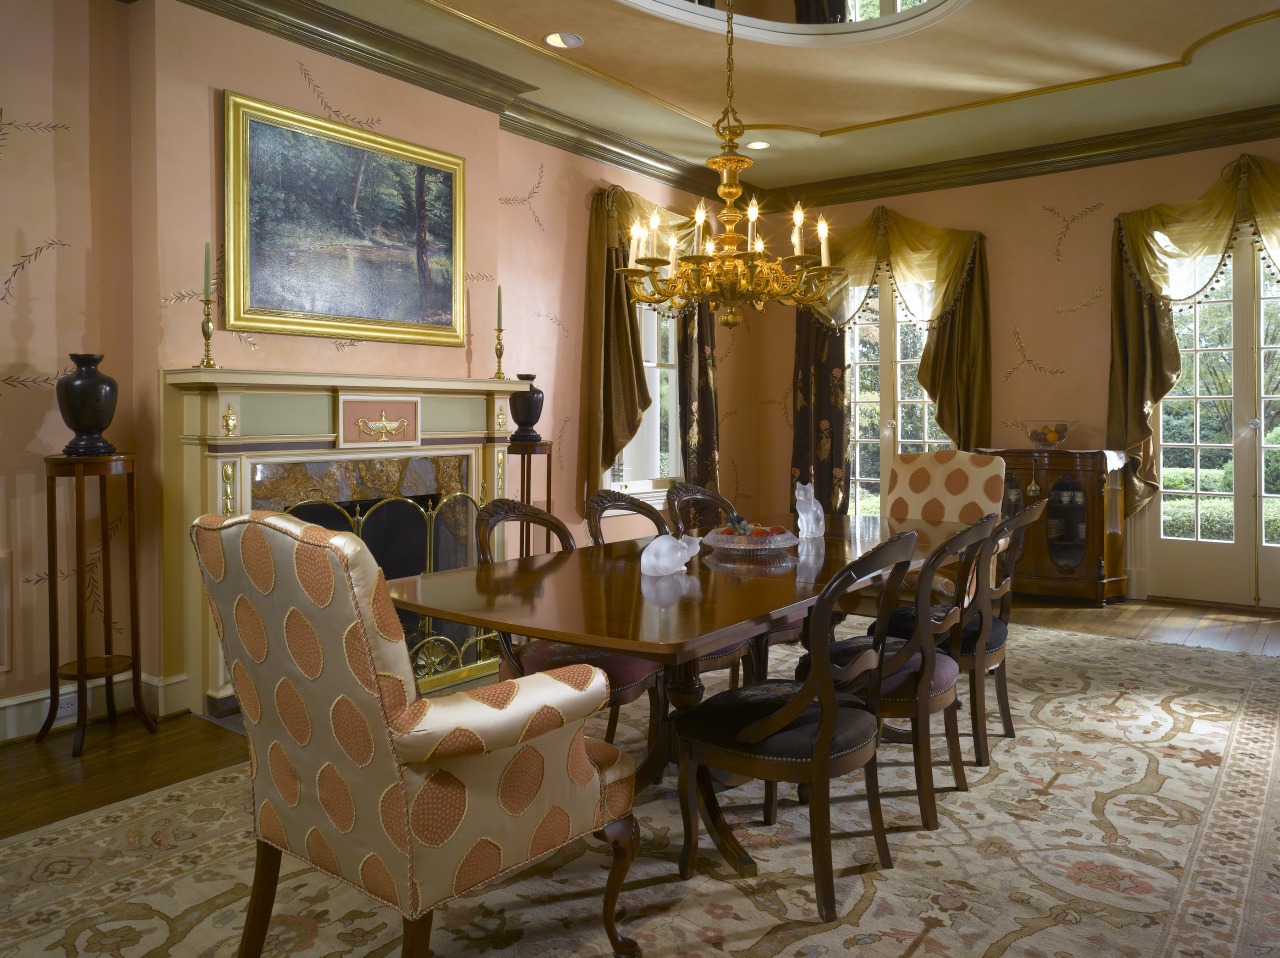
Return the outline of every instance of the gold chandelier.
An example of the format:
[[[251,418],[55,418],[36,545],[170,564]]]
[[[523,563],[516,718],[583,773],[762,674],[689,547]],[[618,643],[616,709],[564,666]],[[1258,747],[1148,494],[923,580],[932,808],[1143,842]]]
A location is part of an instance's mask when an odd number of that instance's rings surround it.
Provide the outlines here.
[[[720,324],[731,329],[742,323],[745,305],[761,312],[765,302],[775,301],[787,305],[825,305],[831,285],[844,271],[831,265],[825,220],[820,216],[817,222],[820,256],[805,255],[803,243],[804,214],[798,203],[793,213],[792,256],[771,258],[755,228],[759,210],[754,197],[745,213],[735,205],[742,193],[738,173],[752,165],[752,160],[737,152],[738,140],[746,130],[733,105],[733,2],[727,0],[726,107],[713,128],[722,144],[721,153],[705,161],[721,178],[716,191],[725,204],[717,218],[725,230],[717,236],[705,235],[706,207],[700,202],[696,212],[692,253],[681,256],[672,233],[668,258],[658,256],[658,212],[652,214],[648,229],[641,223],[633,224],[628,266],[617,271],[624,276],[633,299],[646,304],[659,304],[662,309],[681,310],[691,303],[706,303],[712,311],[721,311]],[[744,216],[748,221],[747,235],[738,234],[735,229]]]

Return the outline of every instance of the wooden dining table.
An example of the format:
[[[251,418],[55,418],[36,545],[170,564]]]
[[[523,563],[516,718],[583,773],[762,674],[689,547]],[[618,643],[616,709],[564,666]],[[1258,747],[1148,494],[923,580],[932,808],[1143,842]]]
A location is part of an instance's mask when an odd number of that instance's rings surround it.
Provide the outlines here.
[[[669,701],[677,710],[690,708],[702,700],[704,689],[695,664],[698,658],[794,620],[813,605],[822,589],[836,572],[891,536],[908,530],[917,532],[915,559],[920,562],[944,540],[965,527],[965,523],[828,516],[823,537],[803,540],[773,558],[726,561],[706,547],[686,565],[686,572],[660,577],[641,574],[640,557],[650,537],[390,580],[388,586],[394,604],[401,609],[496,631],[621,652],[662,663]],[[664,735],[636,772],[639,786],[655,782],[671,759],[669,735]],[[767,520],[795,532],[794,515]]]

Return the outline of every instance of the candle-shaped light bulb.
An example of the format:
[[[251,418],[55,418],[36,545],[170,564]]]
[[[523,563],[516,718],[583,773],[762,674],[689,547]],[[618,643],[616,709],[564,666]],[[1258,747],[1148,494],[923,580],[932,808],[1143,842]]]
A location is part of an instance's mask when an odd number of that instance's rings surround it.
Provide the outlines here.
[[[631,238],[628,262],[628,268],[635,268],[638,254],[638,249],[641,227],[639,222],[634,222],[631,228]]]
[[[660,222],[660,218],[656,208],[651,214],[649,221],[649,231],[650,241],[649,254],[652,258],[657,256],[657,247]]]
[[[702,232],[707,214],[704,202],[700,201],[698,206],[695,211],[695,231],[693,248],[695,253],[702,248]]]
[[[794,226],[791,235],[791,239],[794,255],[799,256],[802,252],[801,236],[799,226]]]
[[[497,289],[497,311],[496,315],[497,319],[496,326],[497,330],[501,331],[503,327],[502,322],[502,292],[500,284]]]
[[[804,220],[804,213],[799,203],[797,203],[793,212],[793,221],[792,242],[794,255],[801,256],[803,252],[802,235],[802,228]]]
[[[204,254],[204,300],[207,301],[211,300],[210,289],[211,291],[211,270],[210,243],[206,242]]]
[[[756,235],[754,243],[754,251],[757,253],[764,253],[764,245],[762,237]]]
[[[750,250],[754,245],[756,234],[756,224],[759,214],[759,208],[757,200],[753,197],[748,207],[747,214],[748,223],[747,240],[747,249]]]
[[[705,246],[705,252],[707,256],[714,256],[715,252],[715,242],[714,238],[707,238]]]
[[[639,227],[639,235],[638,250],[641,255],[645,256],[649,255],[650,248],[649,241],[649,231],[643,225]]]
[[[797,227],[802,227],[804,220],[804,214],[801,206],[798,202],[793,211],[793,224]]]
[[[677,241],[675,232],[670,232],[669,237],[669,277],[675,277],[677,266]]]
[[[828,225],[823,216],[819,216],[817,223],[817,229],[820,245],[821,266],[825,267],[830,266],[830,257],[828,237]]]

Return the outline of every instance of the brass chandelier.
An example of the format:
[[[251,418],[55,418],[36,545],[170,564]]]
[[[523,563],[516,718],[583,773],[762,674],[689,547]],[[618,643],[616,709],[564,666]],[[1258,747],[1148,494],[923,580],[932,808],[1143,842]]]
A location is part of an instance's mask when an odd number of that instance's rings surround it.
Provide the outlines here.
[[[754,198],[745,212],[735,205],[742,193],[738,173],[752,165],[752,160],[737,152],[738,141],[746,130],[733,105],[733,1],[726,0],[726,106],[713,128],[722,144],[720,154],[705,161],[721,177],[716,191],[725,204],[717,217],[724,229],[717,237],[704,230],[707,209],[700,202],[696,212],[692,253],[681,256],[672,233],[668,258],[658,256],[658,212],[652,214],[648,229],[641,223],[633,224],[628,267],[619,269],[635,301],[659,305],[659,309],[682,310],[691,303],[706,303],[712,311],[720,311],[719,324],[731,329],[742,323],[744,306],[761,312],[766,302],[806,306],[826,304],[831,285],[844,271],[830,265],[826,221],[820,216],[817,222],[820,256],[805,254],[803,243],[804,214],[798,203],[793,214],[792,255],[773,259],[755,228],[759,210]],[[735,231],[742,218],[749,219],[746,236]]]

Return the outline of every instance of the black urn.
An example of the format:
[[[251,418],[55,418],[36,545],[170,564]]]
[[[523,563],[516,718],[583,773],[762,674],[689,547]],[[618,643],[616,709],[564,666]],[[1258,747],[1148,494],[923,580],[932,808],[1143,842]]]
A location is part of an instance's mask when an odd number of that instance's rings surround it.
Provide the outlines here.
[[[519,427],[509,439],[513,442],[540,442],[542,437],[533,429],[542,414],[545,397],[543,391],[534,384],[535,374],[522,373],[517,375],[518,379],[531,385],[528,391],[512,393],[509,398],[509,404],[512,417]]]
[[[65,423],[76,435],[63,449],[64,455],[74,457],[102,456],[115,454],[115,445],[103,438],[102,434],[112,421],[117,403],[117,384],[115,379],[101,372],[97,366],[104,357],[100,354],[69,354],[76,368],[56,382],[56,394],[60,412]]]

